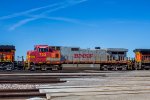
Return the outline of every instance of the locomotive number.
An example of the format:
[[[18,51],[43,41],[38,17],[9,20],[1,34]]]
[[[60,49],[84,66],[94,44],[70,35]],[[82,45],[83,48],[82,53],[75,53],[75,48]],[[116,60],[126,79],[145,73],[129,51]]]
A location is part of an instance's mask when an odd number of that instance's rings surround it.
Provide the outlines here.
[[[40,53],[40,56],[46,56],[46,53]]]

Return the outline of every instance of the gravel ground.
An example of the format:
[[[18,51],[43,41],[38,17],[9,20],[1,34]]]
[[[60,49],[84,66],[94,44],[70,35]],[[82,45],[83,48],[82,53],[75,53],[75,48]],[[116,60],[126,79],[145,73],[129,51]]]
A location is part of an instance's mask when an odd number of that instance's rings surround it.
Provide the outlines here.
[[[51,84],[0,84],[0,89],[36,89],[36,87],[45,86],[49,86]],[[0,98],[0,100],[1,100],[1,99]]]
[[[139,95],[135,94],[122,94],[120,95],[98,95],[94,96],[96,95],[92,96],[72,96],[64,97],[54,98],[51,100],[150,100],[150,95],[148,94],[137,94]]]
[[[102,73],[105,74],[103,78],[103,76],[93,76],[77,78],[66,78],[67,82],[66,83],[46,85],[43,85],[43,87],[62,86],[66,87],[69,86],[88,86],[93,87],[98,86],[100,86],[96,89],[103,90],[98,92],[93,92],[93,93],[89,91],[85,92],[84,96],[76,95],[71,94],[67,96],[59,97],[60,96],[50,99],[53,100],[92,100],[149,100],[150,96],[150,72],[145,70],[143,71],[129,71],[123,72],[119,71],[110,73]],[[47,93],[50,95],[54,95],[57,93]],[[119,91],[116,91],[116,89],[119,89]],[[90,94],[88,94],[88,93],[92,93]],[[83,88],[79,89],[80,90]],[[49,91],[51,91],[50,89]],[[86,92],[87,94],[86,96]]]
[[[67,82],[66,83],[44,84],[0,84],[0,89],[32,89],[42,87],[47,88],[45,87],[60,86],[65,86],[63,87],[72,86],[86,86],[88,87],[85,88],[89,88],[88,85],[89,86],[93,88],[98,85],[97,89],[101,90],[101,91],[94,92],[86,91],[83,92],[88,94],[86,95],[85,93],[83,96],[75,95],[70,95],[61,97],[57,96],[58,97],[52,97],[52,99],[51,100],[92,100],[149,100],[150,96],[150,71],[145,71],[147,70],[141,71],[114,71],[104,72],[93,70],[85,70],[88,72],[89,76],[82,76],[79,78],[64,78],[61,80],[67,80]],[[47,73],[49,75],[58,74],[63,75],[63,73]],[[70,74],[70,76],[75,74],[70,73],[66,73],[66,75]],[[30,100],[39,100],[34,98]],[[40,75],[45,75],[46,73],[43,74]],[[84,73],[79,73],[82,74],[86,74]],[[90,76],[90,72],[92,72],[91,74]],[[117,91],[115,90],[118,89]]]
[[[35,85],[26,84],[22,85],[24,84],[0,84],[0,89],[35,89]]]

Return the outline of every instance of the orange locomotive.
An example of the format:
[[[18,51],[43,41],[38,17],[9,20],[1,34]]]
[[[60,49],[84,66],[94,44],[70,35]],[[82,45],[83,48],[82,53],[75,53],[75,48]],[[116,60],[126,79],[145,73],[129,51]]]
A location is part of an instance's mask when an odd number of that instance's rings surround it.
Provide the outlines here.
[[[14,69],[14,65],[15,55],[15,46],[11,45],[0,45],[0,69],[3,70],[10,70]]]
[[[58,69],[58,70],[62,69],[61,64],[61,60],[60,62],[61,57],[60,50],[56,50],[56,49],[47,45],[35,45],[34,50],[30,51],[27,51],[26,64],[26,69],[33,70],[39,69],[44,70],[45,70],[52,69],[50,70]]]
[[[135,68],[138,69],[150,69],[150,49],[136,49],[134,50],[135,56]]]

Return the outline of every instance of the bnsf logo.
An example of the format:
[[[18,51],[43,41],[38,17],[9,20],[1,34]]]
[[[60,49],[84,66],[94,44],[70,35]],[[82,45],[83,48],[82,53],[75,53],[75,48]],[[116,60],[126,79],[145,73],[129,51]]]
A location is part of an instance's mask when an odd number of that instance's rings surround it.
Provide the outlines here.
[[[74,58],[92,58],[93,56],[93,54],[74,54]]]

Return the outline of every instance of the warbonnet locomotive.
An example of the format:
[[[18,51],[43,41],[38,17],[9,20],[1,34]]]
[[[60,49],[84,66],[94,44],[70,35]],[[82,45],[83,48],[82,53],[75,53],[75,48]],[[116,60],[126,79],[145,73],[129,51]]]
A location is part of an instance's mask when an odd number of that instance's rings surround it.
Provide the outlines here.
[[[72,47],[56,46],[40,45],[36,45],[34,46],[34,50],[31,50],[27,51],[26,59],[25,62],[23,58],[22,57],[22,61],[15,61],[15,46],[9,45],[0,45],[0,69],[3,70],[23,69],[26,70],[39,70],[37,69],[44,70],[49,70],[47,69],[54,70],[62,70],[63,66],[61,65],[66,64],[76,64],[78,67],[78,64],[95,64],[99,65],[100,70],[124,70],[143,69],[149,69],[150,67],[150,49],[135,49],[134,51],[135,55],[135,59],[130,60],[127,56],[128,49],[120,48],[112,48],[102,49],[99,47],[94,48],[96,49],[82,49],[79,47]]]
[[[31,51],[27,51],[26,64],[26,69],[34,70],[37,69],[45,70],[50,69],[62,69],[60,58],[61,58],[60,50],[58,50],[55,48],[51,47],[47,45],[37,45],[33,48],[35,49]]]

